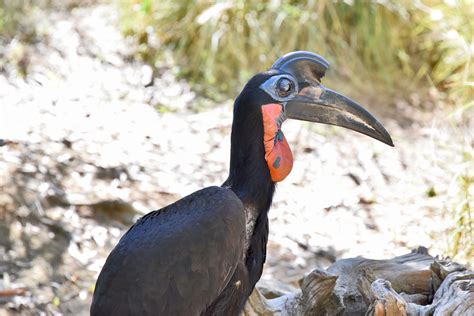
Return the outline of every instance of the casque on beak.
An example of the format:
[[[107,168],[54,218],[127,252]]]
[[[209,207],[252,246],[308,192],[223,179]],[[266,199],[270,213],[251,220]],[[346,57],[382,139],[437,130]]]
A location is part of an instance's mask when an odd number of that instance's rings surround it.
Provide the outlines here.
[[[285,103],[285,113],[286,117],[306,121],[322,123],[344,127],[361,133],[376,139],[390,146],[394,146],[393,142],[389,134],[381,124],[364,108],[349,98],[337,92],[325,87],[321,84],[321,80],[330,64],[320,56],[310,52],[302,51],[290,53],[282,57],[275,62],[272,68],[291,75],[298,81],[298,92],[289,100]]]

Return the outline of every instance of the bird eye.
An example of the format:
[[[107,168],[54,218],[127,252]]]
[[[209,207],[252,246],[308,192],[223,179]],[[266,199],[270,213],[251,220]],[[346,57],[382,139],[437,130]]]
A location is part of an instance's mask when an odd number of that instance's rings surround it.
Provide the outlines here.
[[[294,89],[294,85],[292,81],[286,78],[282,78],[280,79],[279,79],[276,86],[278,95],[281,97],[286,97],[291,94]]]

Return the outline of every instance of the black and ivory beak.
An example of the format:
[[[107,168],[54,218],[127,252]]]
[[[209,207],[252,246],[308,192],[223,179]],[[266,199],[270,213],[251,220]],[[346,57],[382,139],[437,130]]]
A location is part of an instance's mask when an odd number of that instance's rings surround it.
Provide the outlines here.
[[[390,146],[394,146],[393,142],[389,134],[379,121],[363,107],[349,98],[337,92],[325,87],[320,82],[330,64],[322,58],[314,53],[306,52],[294,52],[284,56],[275,62],[272,68],[291,75],[298,81],[298,92],[290,99],[285,103],[285,113],[288,118],[334,125],[344,127],[361,133],[376,139]]]

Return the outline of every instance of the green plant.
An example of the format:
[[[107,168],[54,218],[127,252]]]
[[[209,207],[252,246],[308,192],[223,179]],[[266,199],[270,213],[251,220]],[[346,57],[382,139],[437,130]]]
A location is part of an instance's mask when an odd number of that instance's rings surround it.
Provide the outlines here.
[[[36,33],[35,25],[31,19],[40,4],[44,6],[44,1],[20,0],[16,1],[8,0],[0,0],[0,39],[5,39],[17,37],[22,40],[30,40],[35,37]]]
[[[351,85],[362,92],[382,86],[385,91],[415,90],[421,85],[434,85],[438,88],[466,98],[473,95],[472,45],[474,24],[474,6],[468,2],[459,1],[455,7],[443,1],[433,1],[429,7],[417,1],[336,1],[324,0],[314,1],[278,0],[267,2],[238,0],[234,1],[223,1],[119,0],[122,10],[122,26],[126,34],[135,36],[140,46],[140,56],[152,64],[161,58],[160,45],[171,48],[181,75],[194,83],[195,89],[213,95],[222,91],[233,95],[252,74],[269,66],[279,56],[292,50],[308,50],[317,52],[333,62],[335,75],[328,76],[331,83],[337,85],[337,78],[351,79]],[[151,46],[156,49],[148,49],[150,37],[160,44]]]
[[[456,224],[451,234],[451,243],[450,252],[452,257],[468,259],[474,257],[474,215],[472,212],[474,205],[474,149],[471,144],[465,144],[465,148],[462,154],[463,162],[460,173],[455,177],[456,185],[456,194],[453,199],[452,206],[453,215]]]
[[[41,11],[50,5],[51,0],[0,0],[0,71],[3,71],[8,64],[16,70],[17,75],[26,77],[28,68],[28,48],[29,44],[36,41],[44,35],[44,19],[41,17],[47,14]]]

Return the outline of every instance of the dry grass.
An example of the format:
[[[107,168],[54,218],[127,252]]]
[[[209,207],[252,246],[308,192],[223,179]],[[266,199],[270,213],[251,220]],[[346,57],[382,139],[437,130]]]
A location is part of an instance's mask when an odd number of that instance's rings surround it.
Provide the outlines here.
[[[449,253],[454,259],[463,260],[473,266],[474,250],[474,213],[473,215],[474,204],[474,136],[471,132],[459,138],[460,142],[452,145],[460,161],[449,162],[457,165],[457,172],[454,176],[451,185],[451,192],[448,193],[448,209],[456,224],[450,232]],[[473,110],[468,113],[462,113],[470,116],[472,121]]]
[[[152,63],[160,59],[160,50],[150,51],[150,41],[155,48],[161,45],[171,47],[181,74],[194,82],[195,88],[212,95],[216,92],[229,92],[232,96],[252,74],[269,66],[279,56],[292,50],[311,50],[325,56],[333,63],[336,76],[328,78],[350,78],[352,86],[370,91],[376,85],[379,90],[391,92],[401,88],[414,90],[422,86],[433,85],[460,100],[473,95],[474,69],[471,61],[473,52],[474,6],[470,1],[456,1],[454,5],[446,1],[431,1],[428,6],[417,1],[318,1],[294,1],[284,0],[265,3],[254,1],[217,1],[119,0],[122,10],[122,26],[126,34],[134,35],[141,44],[141,57]]]

